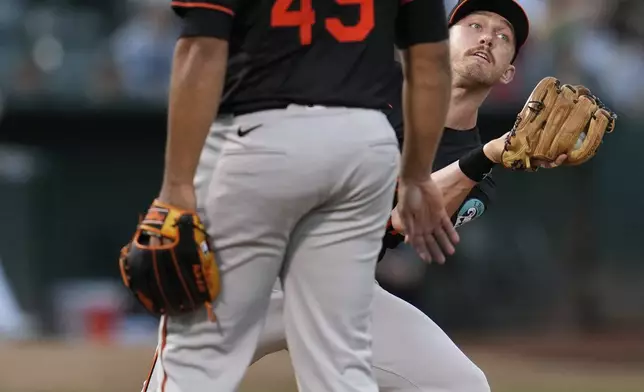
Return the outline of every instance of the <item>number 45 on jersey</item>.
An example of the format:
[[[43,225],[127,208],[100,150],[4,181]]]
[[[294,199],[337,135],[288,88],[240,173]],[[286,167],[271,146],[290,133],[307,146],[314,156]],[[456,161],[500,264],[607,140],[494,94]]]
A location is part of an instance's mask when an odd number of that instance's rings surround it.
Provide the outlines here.
[[[326,30],[339,42],[345,43],[352,42],[361,42],[367,37],[375,25],[374,0],[334,0],[339,4],[343,6],[359,6],[359,18],[357,24],[346,26],[339,18],[333,17],[328,17],[323,20]],[[296,10],[290,9],[296,0],[276,0],[272,8],[271,15],[271,27],[298,27],[300,41],[302,45],[310,45],[312,40],[312,27],[316,22],[316,13],[312,6],[312,0],[300,0],[300,9]]]

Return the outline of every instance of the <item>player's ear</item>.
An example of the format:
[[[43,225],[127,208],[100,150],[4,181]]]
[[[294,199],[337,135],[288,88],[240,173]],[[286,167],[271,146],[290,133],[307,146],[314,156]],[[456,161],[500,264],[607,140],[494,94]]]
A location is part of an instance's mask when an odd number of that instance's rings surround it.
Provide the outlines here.
[[[510,83],[514,78],[516,69],[514,65],[510,64],[501,77],[500,80],[501,83],[506,84]]]

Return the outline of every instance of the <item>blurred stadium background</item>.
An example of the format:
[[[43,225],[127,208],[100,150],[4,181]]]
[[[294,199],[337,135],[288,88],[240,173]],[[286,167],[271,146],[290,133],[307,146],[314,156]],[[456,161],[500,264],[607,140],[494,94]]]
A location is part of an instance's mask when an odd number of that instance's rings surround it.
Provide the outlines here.
[[[178,27],[166,0],[0,0],[0,289],[0,392],[51,392],[138,391],[147,371],[156,340],[156,320],[144,313],[122,288],[116,262],[120,247],[129,239],[140,212],[144,211],[160,185],[165,128],[165,106],[171,55]],[[407,248],[396,250],[398,261],[381,265],[378,274],[388,289],[419,307],[454,337],[487,374],[494,392],[644,392],[644,219],[638,215],[644,192],[644,164],[637,146],[644,145],[644,2],[640,0],[520,0],[532,19],[532,35],[517,64],[517,81],[495,90],[481,113],[480,124],[485,140],[505,133],[537,80],[550,74],[568,83],[584,83],[620,114],[616,132],[605,139],[598,156],[585,166],[526,175],[497,171],[498,201],[484,218],[461,229],[463,239],[457,254],[444,266],[424,266]],[[243,391],[294,391],[285,353],[264,359],[249,375]]]

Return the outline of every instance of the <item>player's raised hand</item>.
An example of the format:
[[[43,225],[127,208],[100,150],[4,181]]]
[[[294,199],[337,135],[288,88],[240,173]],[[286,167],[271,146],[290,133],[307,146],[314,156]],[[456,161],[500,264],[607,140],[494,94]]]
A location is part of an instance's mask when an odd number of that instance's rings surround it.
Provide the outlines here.
[[[510,132],[508,132],[498,138],[490,141],[484,146],[484,153],[491,161],[498,164],[502,162],[502,158],[507,138]],[[550,169],[558,167],[565,163],[568,157],[568,154],[561,154],[553,161],[533,159],[531,161],[533,167],[538,168]]]
[[[402,225],[406,229],[405,241],[414,247],[422,259],[428,262],[435,261],[443,264],[446,259],[446,254],[452,255],[455,251],[455,246],[459,241],[459,237],[446,211],[441,191],[431,178],[421,181],[406,180],[401,178],[398,185],[398,202],[397,209]]]
[[[560,166],[567,160],[568,156],[567,154],[562,154],[557,157],[555,161],[552,162],[548,161],[535,159],[533,160],[533,164],[537,167],[541,168],[550,169],[555,168]]]

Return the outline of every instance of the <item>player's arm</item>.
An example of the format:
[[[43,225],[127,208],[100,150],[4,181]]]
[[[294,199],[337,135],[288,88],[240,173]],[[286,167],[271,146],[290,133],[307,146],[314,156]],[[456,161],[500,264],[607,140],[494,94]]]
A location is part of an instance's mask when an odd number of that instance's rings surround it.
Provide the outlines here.
[[[446,206],[447,213],[452,217],[462,205],[467,197],[471,195],[475,187],[479,188],[480,197],[484,199],[487,206],[490,202],[492,190],[496,187],[494,182],[487,176],[496,165],[501,163],[506,139],[506,134],[487,142],[484,146],[474,149],[453,163],[437,171],[432,173],[432,178],[442,193]],[[566,157],[562,155],[554,162],[535,161],[536,166],[547,168],[557,167],[562,164]],[[399,232],[404,232],[398,218],[396,209],[394,208],[391,221],[394,229]]]
[[[482,146],[471,151],[453,163],[437,171],[432,173],[432,178],[436,183],[442,193],[446,206],[447,213],[452,217],[462,205],[468,195],[472,192],[473,188],[482,182],[492,170],[494,166],[500,162],[500,158],[503,151],[503,139],[499,138],[491,141]],[[397,210],[394,208],[391,218],[391,224],[394,229],[399,232],[405,232],[398,216]]]
[[[443,130],[451,94],[451,68],[449,58],[448,31],[443,0],[401,0],[405,3],[400,8],[397,20],[396,43],[401,52],[404,78],[403,87],[403,110],[405,129],[405,137],[401,173],[402,178],[422,179],[428,177]]]
[[[223,87],[228,55],[228,41],[234,14],[234,3],[230,0],[203,0],[199,2],[181,1],[172,1],[172,8],[182,20],[181,35],[175,46],[170,84],[167,140],[166,145],[165,167],[162,190],[160,196],[161,200],[181,208],[194,209],[194,192],[193,181],[201,151],[211,124],[217,113]]]
[[[496,184],[490,176],[486,176],[481,182],[476,182],[470,179],[465,179],[455,163],[432,174],[432,178],[438,175],[443,177],[444,181],[440,179],[435,180],[443,193],[447,205],[447,209],[455,228],[470,222],[479,217],[493,204],[496,192]],[[383,257],[386,250],[395,248],[404,241],[404,230],[396,209],[394,209],[388,222],[379,259]]]
[[[453,254],[460,237],[449,220],[439,189],[431,177],[431,170],[439,140],[442,135],[451,93],[451,70],[449,60],[448,31],[443,0],[402,0],[396,22],[396,45],[402,52],[404,78],[402,99],[406,136],[404,141],[398,192],[398,208],[399,214],[407,230],[407,240],[415,248],[422,259],[430,262],[434,260],[440,263],[445,261],[445,254]]]
[[[472,179],[463,173],[459,165],[459,161],[456,161],[451,164],[438,171],[432,173],[432,177],[441,191],[445,202],[448,215],[452,216],[462,204],[466,197],[479,182]]]

